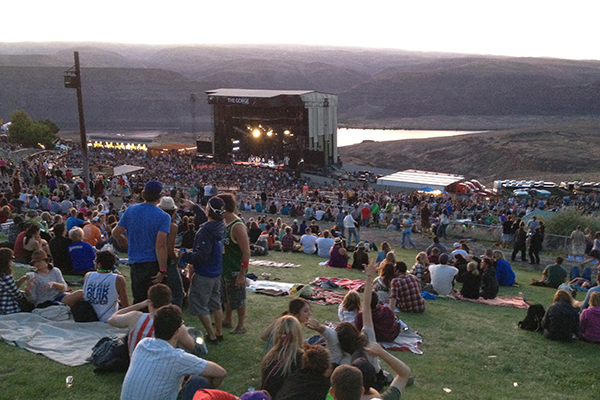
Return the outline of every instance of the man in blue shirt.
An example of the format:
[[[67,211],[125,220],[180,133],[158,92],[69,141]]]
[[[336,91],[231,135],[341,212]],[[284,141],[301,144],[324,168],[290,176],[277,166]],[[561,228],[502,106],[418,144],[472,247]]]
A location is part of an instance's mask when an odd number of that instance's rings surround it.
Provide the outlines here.
[[[171,217],[157,206],[162,196],[163,184],[154,180],[147,182],[142,193],[144,203],[134,205],[126,209],[118,225],[113,231],[113,235],[122,247],[128,246],[128,254],[131,271],[132,291],[135,304],[147,299],[147,290],[154,284],[161,283],[166,276],[167,262],[167,236],[170,229]],[[127,230],[127,239],[122,235]]]

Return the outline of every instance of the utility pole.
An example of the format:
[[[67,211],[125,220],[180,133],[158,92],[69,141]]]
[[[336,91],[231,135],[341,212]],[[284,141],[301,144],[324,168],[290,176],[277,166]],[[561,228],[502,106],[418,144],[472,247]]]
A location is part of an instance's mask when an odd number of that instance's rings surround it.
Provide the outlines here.
[[[192,133],[193,135],[196,131],[196,104],[197,98],[196,94],[191,93],[193,94],[190,94],[191,112],[192,122]]]
[[[81,154],[83,162],[83,179],[88,190],[90,187],[90,175],[88,151],[87,140],[84,117],[82,94],[81,75],[79,57],[79,52],[75,51],[74,54],[74,59],[75,65],[64,73],[65,88],[75,88],[77,93],[77,97],[81,146]]]

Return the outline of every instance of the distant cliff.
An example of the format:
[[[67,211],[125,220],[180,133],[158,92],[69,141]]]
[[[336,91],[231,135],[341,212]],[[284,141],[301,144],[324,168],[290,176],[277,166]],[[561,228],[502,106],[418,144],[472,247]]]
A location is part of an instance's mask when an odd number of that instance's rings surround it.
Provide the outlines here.
[[[188,131],[191,127],[189,93],[196,93],[202,99],[205,90],[223,87],[279,89],[308,89],[339,94],[339,123],[348,125],[451,129],[476,129],[523,126],[524,117],[537,119],[575,118],[600,115],[600,62],[551,59],[497,57],[366,49],[268,46],[146,46],[107,44],[20,44],[0,43],[0,118],[7,119],[10,112],[23,107],[34,119],[51,118],[64,130],[77,130],[77,110],[74,91],[63,88],[63,72],[73,65],[73,50],[80,51],[86,124],[90,130],[145,128]],[[205,101],[198,101],[198,129],[212,130],[210,109]]]

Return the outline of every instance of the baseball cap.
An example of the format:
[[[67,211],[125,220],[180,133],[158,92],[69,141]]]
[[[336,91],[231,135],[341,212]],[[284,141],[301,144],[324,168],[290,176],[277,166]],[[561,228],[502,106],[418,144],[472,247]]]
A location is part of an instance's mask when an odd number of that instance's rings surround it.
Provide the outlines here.
[[[455,247],[453,248],[459,248],[460,247],[460,243],[456,242],[455,242],[453,246]]]
[[[162,192],[163,188],[162,184],[159,182],[155,180],[151,180],[146,183],[144,188],[144,192],[150,195],[158,195]]]

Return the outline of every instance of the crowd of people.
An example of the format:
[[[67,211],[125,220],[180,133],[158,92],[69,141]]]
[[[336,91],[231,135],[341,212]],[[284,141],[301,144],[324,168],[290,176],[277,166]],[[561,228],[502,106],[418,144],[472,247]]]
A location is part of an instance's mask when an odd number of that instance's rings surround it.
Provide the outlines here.
[[[339,322],[335,327],[325,326],[311,316],[310,304],[300,298],[291,302],[288,310],[260,335],[267,343],[262,364],[262,390],[242,395],[247,399],[324,399],[330,391],[334,399],[398,399],[410,381],[410,368],[375,343],[392,341],[404,328],[395,311],[425,313],[424,294],[494,300],[501,286],[516,285],[515,275],[501,248],[512,247],[511,261],[521,252],[523,262],[528,245],[531,264],[539,264],[545,224],[534,217],[526,224],[519,219],[533,210],[574,206],[596,213],[600,199],[594,196],[557,202],[509,197],[501,200],[437,198],[416,193],[395,194],[366,187],[311,187],[292,172],[237,165],[214,168],[197,165],[191,156],[168,154],[149,159],[140,152],[90,148],[91,163],[140,165],[146,169],[124,177],[92,176],[88,184],[72,175],[82,159],[76,150],[65,153],[42,152],[18,164],[0,159],[0,223],[6,223],[6,241],[0,250],[0,314],[15,313],[62,303],[72,307],[86,302],[92,306],[95,319],[127,330],[131,363],[123,384],[121,398],[177,398],[183,376],[193,376],[180,391],[184,399],[236,398],[216,389],[228,373],[216,363],[202,359],[200,350],[183,323],[180,310],[183,306],[203,324],[207,344],[216,346],[225,339],[223,332],[227,327],[232,335],[246,334],[246,274],[251,256],[273,251],[302,252],[326,260],[328,267],[362,269],[367,277],[363,297],[351,290],[339,306]],[[600,295],[595,282],[579,277],[575,284],[591,288],[584,302],[577,303],[567,291],[559,290],[543,321],[544,334],[551,339],[571,340],[575,334],[588,341],[600,342]],[[447,227],[453,219],[466,219],[485,224],[501,224],[503,231],[502,244],[476,255],[462,239],[447,250],[440,239],[447,240]],[[432,238],[432,244],[417,255],[412,266],[397,258],[390,244],[365,241],[373,225],[397,232],[401,248],[416,247],[411,234],[417,231]],[[587,262],[600,257],[600,239],[578,229],[571,236],[574,251],[589,255]],[[560,256],[533,284],[557,288],[567,280]],[[130,304],[126,279],[118,272],[117,252],[126,252],[131,274],[130,287],[133,298]],[[83,275],[83,290],[70,291],[62,274]],[[16,280],[12,279],[12,262],[31,264],[33,271]],[[327,346],[305,343],[300,326],[313,329]],[[239,211],[258,211],[257,216],[244,221]],[[382,359],[395,373],[388,378],[379,364]]]

